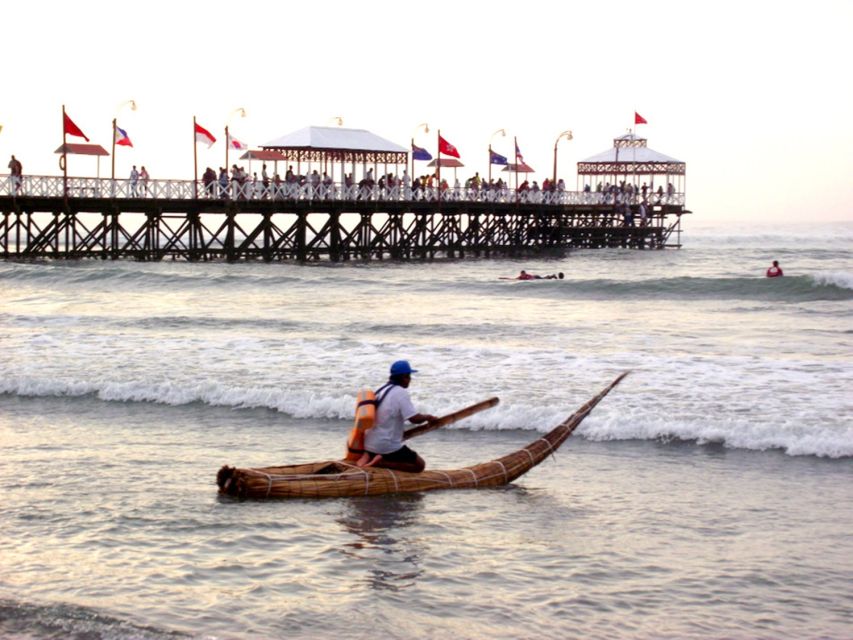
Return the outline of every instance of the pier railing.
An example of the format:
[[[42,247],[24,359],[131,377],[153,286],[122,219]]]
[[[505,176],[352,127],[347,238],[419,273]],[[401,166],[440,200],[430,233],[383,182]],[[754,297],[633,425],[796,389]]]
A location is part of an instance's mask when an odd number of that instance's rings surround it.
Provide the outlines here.
[[[177,200],[204,199],[222,200],[343,201],[482,202],[551,205],[599,205],[640,204],[644,199],[641,193],[570,191],[521,190],[506,188],[449,188],[442,190],[432,187],[415,189],[401,186],[381,187],[377,184],[348,186],[340,183],[270,183],[266,185],[259,181],[240,182],[235,180],[205,184],[201,181],[183,180],[140,180],[75,177],[43,176],[26,176],[16,179],[8,175],[0,175],[0,196],[25,197],[116,199],[154,199]],[[651,192],[644,197],[647,205],[685,205],[684,193],[663,193]]]

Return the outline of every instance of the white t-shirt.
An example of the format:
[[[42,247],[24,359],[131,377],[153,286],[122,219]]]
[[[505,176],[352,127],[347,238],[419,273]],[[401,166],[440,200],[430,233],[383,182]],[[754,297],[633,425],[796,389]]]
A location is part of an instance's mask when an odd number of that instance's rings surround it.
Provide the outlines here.
[[[377,409],[375,426],[365,432],[365,449],[371,452],[379,454],[387,454],[399,450],[403,445],[404,425],[409,418],[417,414],[407,390],[400,386],[394,384],[387,392],[383,390],[379,393],[377,399],[383,398]]]

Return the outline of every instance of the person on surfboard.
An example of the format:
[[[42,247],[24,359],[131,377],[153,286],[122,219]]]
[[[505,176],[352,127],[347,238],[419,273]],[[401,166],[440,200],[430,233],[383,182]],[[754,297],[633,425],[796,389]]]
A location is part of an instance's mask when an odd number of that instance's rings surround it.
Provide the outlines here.
[[[407,360],[398,360],[391,365],[389,381],[376,391],[376,423],[374,427],[366,431],[364,440],[365,456],[359,462],[359,466],[373,466],[418,473],[424,470],[425,462],[418,454],[403,443],[406,421],[414,424],[435,422],[439,419],[431,414],[417,413],[407,390],[411,382],[411,374],[416,372]]]
[[[544,276],[529,273],[522,269],[517,277],[502,277],[499,279],[510,280],[520,280],[524,281],[529,280],[552,279],[564,279],[564,275],[561,271],[557,274],[552,274]]]

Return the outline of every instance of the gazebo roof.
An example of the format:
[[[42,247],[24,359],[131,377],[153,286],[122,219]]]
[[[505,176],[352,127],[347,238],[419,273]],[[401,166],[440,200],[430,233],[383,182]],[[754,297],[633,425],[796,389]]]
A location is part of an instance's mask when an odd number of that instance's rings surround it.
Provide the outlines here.
[[[620,162],[639,162],[646,163],[650,162],[665,163],[682,163],[682,161],[675,159],[646,147],[639,148],[622,148],[610,149],[583,160],[580,162],[587,163],[596,163],[607,162],[611,163]]]
[[[646,147],[646,139],[638,137],[634,134],[629,133],[614,139],[614,147],[583,160],[580,162],[587,163],[612,162],[652,162],[677,163],[681,161]]]
[[[404,153],[408,153],[408,149],[387,140],[369,131],[362,129],[351,129],[339,127],[319,127],[309,126],[271,141],[261,146],[266,149],[304,149],[350,151]]]
[[[456,168],[465,166],[461,161],[455,158],[450,157],[450,158],[433,159],[432,161],[428,163],[427,167],[437,167],[435,166],[445,167]]]
[[[366,130],[337,127],[310,127],[304,128],[261,145],[265,149],[278,151],[289,161],[317,163],[333,162],[371,164],[408,164],[408,149],[389,141]]]
[[[55,150],[55,153],[60,154],[64,153],[69,154],[89,155],[100,156],[109,156],[109,154],[102,146],[95,144],[73,143],[65,143]]]
[[[529,173],[533,173],[536,171],[525,162],[520,163],[508,163],[501,171],[508,172]]]
[[[614,144],[612,148],[578,162],[578,174],[609,174],[614,173],[659,174],[685,174],[686,163],[646,147],[647,139],[638,137],[634,133],[629,133],[614,139]]]
[[[239,158],[242,160],[249,160],[272,161],[274,162],[287,160],[280,152],[272,150],[248,150]]]

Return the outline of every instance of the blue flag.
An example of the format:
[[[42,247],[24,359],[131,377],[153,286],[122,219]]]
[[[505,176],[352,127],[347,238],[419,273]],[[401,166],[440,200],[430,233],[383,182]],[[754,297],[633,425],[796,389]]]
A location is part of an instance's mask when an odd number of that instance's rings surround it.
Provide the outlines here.
[[[432,159],[431,154],[425,149],[412,144],[412,159],[420,161],[428,161]]]
[[[494,151],[490,150],[490,163],[496,165],[507,165],[508,161],[507,158],[499,154]]]

